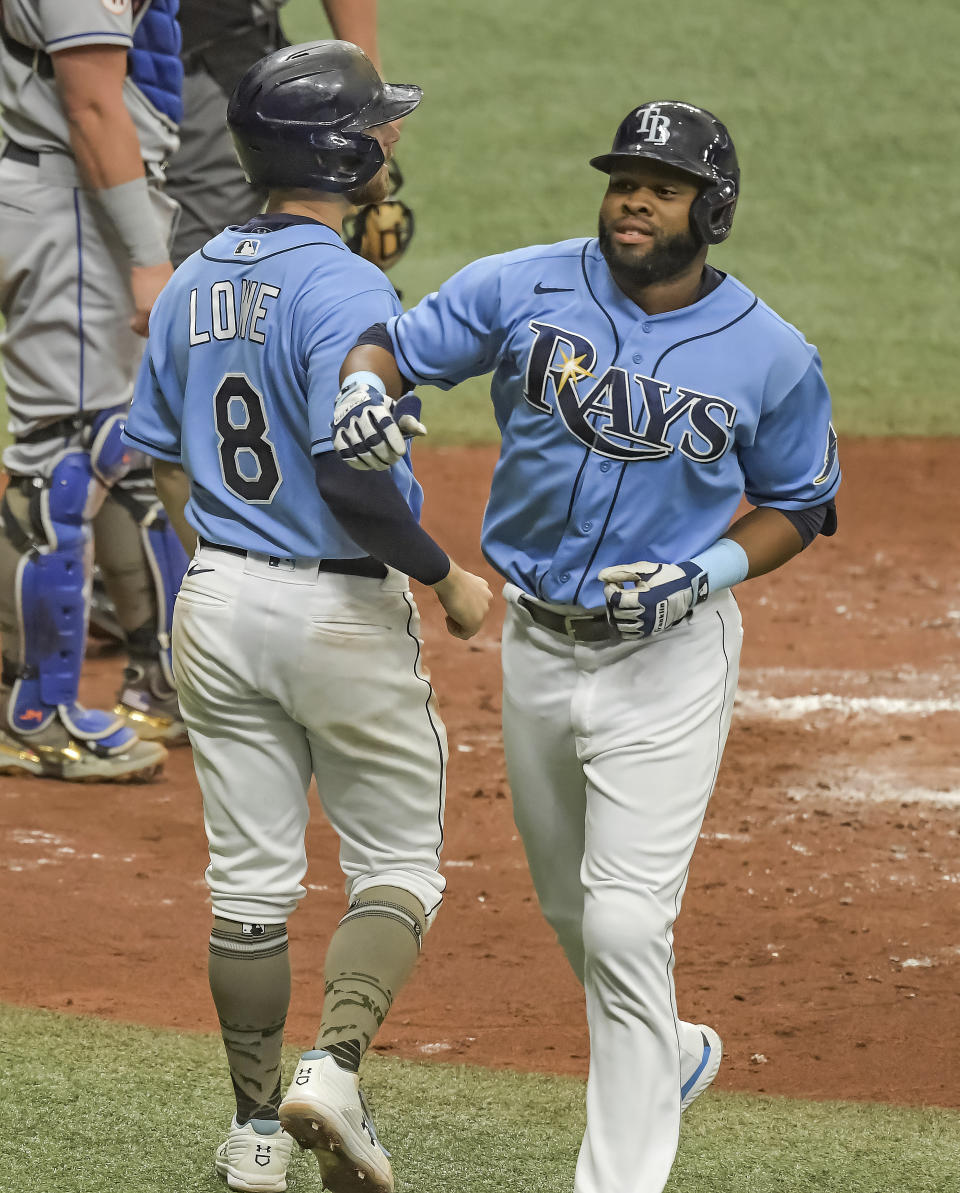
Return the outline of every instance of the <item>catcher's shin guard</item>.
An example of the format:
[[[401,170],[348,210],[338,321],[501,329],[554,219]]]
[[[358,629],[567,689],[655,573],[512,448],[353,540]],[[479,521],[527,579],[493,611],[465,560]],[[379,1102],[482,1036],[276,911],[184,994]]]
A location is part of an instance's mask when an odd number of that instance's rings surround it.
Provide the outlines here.
[[[6,710],[8,726],[18,735],[26,738],[45,730],[57,716],[68,732],[86,741],[106,743],[121,727],[121,721],[108,713],[83,709],[76,703],[86,637],[91,535],[90,522],[102,502],[106,490],[93,471],[87,451],[70,448],[55,464],[48,480],[30,477],[20,481],[21,493],[28,495],[27,527],[14,516],[9,500],[4,502],[3,517],[5,534],[21,554],[16,571],[14,595],[20,642],[19,658],[6,660],[4,681],[12,687]]]
[[[121,624],[125,624],[132,661],[142,662],[152,659],[158,660],[164,682],[170,687],[174,686],[171,659],[171,633],[175,600],[189,561],[162,504],[157,497],[150,468],[135,467],[111,488],[111,498],[135,521],[143,555],[153,590],[153,613],[149,624],[130,629],[129,610],[118,608]]]
[[[145,553],[154,583],[157,603],[157,639],[159,650],[159,659],[165,680],[173,688],[171,634],[175,601],[189,560],[161,503],[156,500],[141,527],[141,534]]]

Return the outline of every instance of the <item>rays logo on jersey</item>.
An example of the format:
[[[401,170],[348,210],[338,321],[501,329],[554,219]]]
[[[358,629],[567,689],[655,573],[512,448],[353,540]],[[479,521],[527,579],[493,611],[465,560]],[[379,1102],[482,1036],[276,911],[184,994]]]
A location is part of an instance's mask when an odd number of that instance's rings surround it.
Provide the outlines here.
[[[672,455],[675,450],[697,463],[716,461],[728,450],[738,408],[726,399],[677,386],[675,392],[669,383],[612,366],[599,374],[596,348],[585,336],[539,321],[528,323],[536,337],[528,355],[524,392],[525,400],[538,411],[552,415],[556,409],[569,431],[591,451],[620,461],[656,460]],[[683,419],[686,426],[675,447],[667,439],[667,432]],[[579,385],[592,382],[586,393],[581,396]]]
[[[260,242],[258,239],[242,239],[234,250],[234,255],[239,256],[255,256],[259,252]]]

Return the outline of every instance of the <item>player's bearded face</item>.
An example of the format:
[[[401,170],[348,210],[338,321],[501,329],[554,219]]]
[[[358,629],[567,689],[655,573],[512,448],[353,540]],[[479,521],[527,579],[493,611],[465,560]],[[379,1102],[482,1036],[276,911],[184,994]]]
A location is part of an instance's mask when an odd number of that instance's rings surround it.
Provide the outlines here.
[[[633,245],[623,245],[614,240],[611,225],[601,212],[599,223],[599,246],[612,272],[623,277],[639,288],[668,280],[686,271],[701,251],[702,245],[689,229],[671,234],[660,231],[653,232],[648,243]]]
[[[599,245],[612,273],[632,287],[640,288],[670,280],[686,271],[702,251],[703,245],[691,230],[689,222],[690,205],[698,192],[698,184],[687,175],[665,164],[654,162],[639,162],[633,166],[613,169],[599,215]]]
[[[399,138],[400,132],[400,122],[392,122],[368,130],[368,134],[378,140],[384,155],[384,164],[375,176],[367,182],[347,192],[347,198],[357,207],[380,203],[389,197],[391,191],[388,164],[393,155],[393,148]]]
[[[367,182],[347,192],[347,199],[357,207],[384,202],[391,191],[387,165],[385,164],[375,176]]]

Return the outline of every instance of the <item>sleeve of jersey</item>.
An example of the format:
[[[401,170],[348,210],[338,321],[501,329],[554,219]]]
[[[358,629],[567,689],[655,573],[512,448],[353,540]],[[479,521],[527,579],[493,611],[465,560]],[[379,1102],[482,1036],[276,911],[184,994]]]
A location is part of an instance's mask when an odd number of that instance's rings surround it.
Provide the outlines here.
[[[830,396],[823,377],[819,357],[814,354],[806,371],[794,387],[761,414],[753,443],[738,450],[745,479],[745,496],[753,506],[770,506],[787,510],[821,505],[832,499],[839,487],[841,475],[837,451],[837,439],[831,420]]]
[[[165,379],[163,361],[155,359],[153,337],[141,361],[131,406],[126,419],[122,437],[126,443],[152,457],[175,463],[181,463],[181,427],[183,396],[178,385],[170,379]]]
[[[394,292],[384,289],[367,291],[353,295],[331,308],[319,308],[314,316],[309,313],[316,308],[308,301],[301,303],[295,320],[303,320],[304,332],[295,338],[302,346],[301,363],[306,372],[306,377],[311,453],[316,454],[332,450],[332,422],[335,403],[340,386],[339,373],[341,364],[363,331],[373,323],[385,321],[397,313],[401,305]]]
[[[417,384],[429,384],[446,390],[468,378],[485,374],[494,368],[506,335],[501,316],[500,287],[500,256],[483,258],[465,267],[409,311],[387,321],[387,329],[401,373]]]
[[[90,45],[116,45],[130,48],[133,40],[132,4],[108,4],[102,0],[70,0],[69,4],[61,0],[39,0],[38,9],[45,50],[49,53]]]

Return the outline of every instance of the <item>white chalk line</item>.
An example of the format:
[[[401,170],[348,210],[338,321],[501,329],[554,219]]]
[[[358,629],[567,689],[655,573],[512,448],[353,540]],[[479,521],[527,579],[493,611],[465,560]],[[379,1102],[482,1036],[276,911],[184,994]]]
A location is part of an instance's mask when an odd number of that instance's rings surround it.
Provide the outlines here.
[[[832,712],[850,716],[915,716],[924,717],[940,713],[960,713],[960,697],[927,698],[846,696],[830,693],[821,693],[781,697],[765,695],[754,689],[741,689],[737,696],[735,709],[740,715],[781,719],[799,719],[820,712]]]
[[[821,805],[840,802],[879,804],[890,803],[901,805],[925,805],[946,808],[960,808],[960,789],[946,790],[907,784],[900,785],[895,775],[865,783],[847,782],[842,778],[832,774],[828,791],[821,785],[791,785],[786,792],[787,798],[794,802],[811,803]]]

